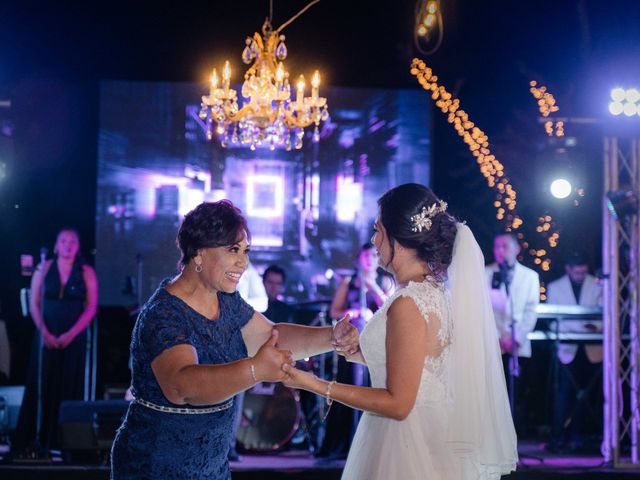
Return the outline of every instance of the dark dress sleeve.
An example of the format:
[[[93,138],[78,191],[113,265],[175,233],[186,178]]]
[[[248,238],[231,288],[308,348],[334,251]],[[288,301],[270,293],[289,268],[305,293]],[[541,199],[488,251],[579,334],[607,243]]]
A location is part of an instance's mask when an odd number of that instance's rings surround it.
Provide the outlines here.
[[[186,344],[193,345],[193,331],[190,320],[184,315],[180,315],[180,311],[170,305],[159,303],[150,308],[140,319],[139,334],[140,341],[148,357],[149,363],[164,351],[177,345]]]
[[[246,325],[252,317],[255,311],[240,295],[238,292],[231,294],[221,293],[222,307],[224,314],[229,316],[232,325],[240,329]]]

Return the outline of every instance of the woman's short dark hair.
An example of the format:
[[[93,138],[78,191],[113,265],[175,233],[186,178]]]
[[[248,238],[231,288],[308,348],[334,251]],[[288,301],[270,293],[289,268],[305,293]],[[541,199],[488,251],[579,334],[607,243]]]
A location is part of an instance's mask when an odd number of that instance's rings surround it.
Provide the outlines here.
[[[225,199],[217,202],[204,202],[186,214],[178,232],[177,244],[182,254],[180,265],[185,266],[197,255],[199,249],[228,246],[240,241],[244,233],[250,237],[246,220],[239,209],[230,201]]]
[[[389,238],[393,259],[393,248],[396,241],[405,248],[415,249],[419,258],[426,262],[434,278],[439,281],[445,281],[447,273],[447,269],[452,261],[453,247],[457,230],[456,219],[447,212],[437,213],[430,217],[432,224],[429,229],[424,228],[420,231],[413,231],[414,227],[412,217],[422,212],[422,208],[428,208],[440,201],[430,188],[415,183],[407,183],[394,188],[388,191],[378,200],[380,221],[384,227]]]

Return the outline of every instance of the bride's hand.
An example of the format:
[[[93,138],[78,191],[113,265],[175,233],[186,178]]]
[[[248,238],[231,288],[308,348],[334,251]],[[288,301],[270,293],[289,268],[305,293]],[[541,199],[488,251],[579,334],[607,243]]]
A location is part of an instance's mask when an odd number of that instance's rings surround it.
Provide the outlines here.
[[[287,373],[287,378],[282,382],[287,386],[293,388],[297,388],[305,390],[312,391],[315,384],[319,382],[318,378],[313,373],[300,370],[286,363],[282,367],[283,371]]]

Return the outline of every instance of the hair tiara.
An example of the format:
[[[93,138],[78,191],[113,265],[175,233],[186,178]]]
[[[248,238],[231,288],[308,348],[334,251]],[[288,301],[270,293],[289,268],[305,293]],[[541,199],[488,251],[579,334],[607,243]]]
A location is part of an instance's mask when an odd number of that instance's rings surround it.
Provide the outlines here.
[[[423,229],[429,231],[432,225],[432,218],[439,213],[445,212],[448,206],[446,202],[440,199],[439,201],[434,203],[429,207],[423,207],[421,212],[411,217],[412,225],[412,232],[422,232]]]

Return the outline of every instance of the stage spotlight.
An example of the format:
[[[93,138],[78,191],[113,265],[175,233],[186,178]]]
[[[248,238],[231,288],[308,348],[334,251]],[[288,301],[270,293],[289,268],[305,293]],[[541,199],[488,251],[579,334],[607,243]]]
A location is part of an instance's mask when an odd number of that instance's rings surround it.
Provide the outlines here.
[[[628,216],[638,213],[638,198],[635,192],[631,191],[610,191],[606,193],[607,207],[611,214],[616,220],[620,220]]]
[[[563,199],[567,197],[571,194],[572,190],[572,185],[568,180],[560,178],[553,181],[550,186],[550,192],[554,197],[559,199]]]
[[[619,87],[611,90],[611,101],[609,104],[609,111],[613,116],[618,116],[624,113],[625,116],[630,117],[636,115],[640,115],[640,91],[635,88],[624,89]]]

